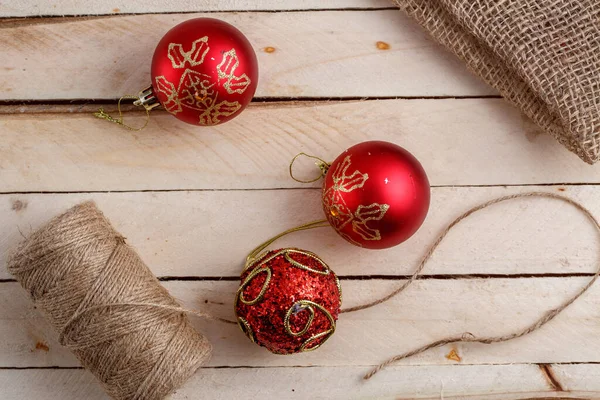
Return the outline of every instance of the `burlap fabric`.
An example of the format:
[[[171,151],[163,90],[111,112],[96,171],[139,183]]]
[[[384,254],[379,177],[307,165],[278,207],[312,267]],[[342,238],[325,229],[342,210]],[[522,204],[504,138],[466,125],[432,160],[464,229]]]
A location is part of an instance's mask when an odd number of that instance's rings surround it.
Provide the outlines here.
[[[600,160],[600,0],[393,0],[396,4],[428,31],[434,39],[448,48],[467,64],[469,68],[498,91],[562,144],[590,164]]]

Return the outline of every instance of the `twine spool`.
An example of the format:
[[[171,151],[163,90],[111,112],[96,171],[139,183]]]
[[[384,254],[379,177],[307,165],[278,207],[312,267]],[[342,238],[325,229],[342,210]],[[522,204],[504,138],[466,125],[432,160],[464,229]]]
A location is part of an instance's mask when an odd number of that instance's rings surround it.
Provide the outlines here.
[[[109,222],[91,201],[76,206],[54,219],[23,242],[11,256],[8,262],[8,269],[29,293],[37,307],[44,312],[58,333],[61,344],[71,349],[85,368],[92,372],[100,381],[109,395],[118,400],[147,400],[162,399],[182,384],[210,357],[211,346],[207,339],[193,328],[178,304]]]

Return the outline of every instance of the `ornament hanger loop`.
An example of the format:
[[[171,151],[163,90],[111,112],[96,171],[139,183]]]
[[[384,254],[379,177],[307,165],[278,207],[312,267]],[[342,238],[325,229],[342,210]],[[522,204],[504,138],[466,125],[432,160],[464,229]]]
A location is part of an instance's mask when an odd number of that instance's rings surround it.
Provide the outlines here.
[[[318,220],[316,221],[310,222],[287,230],[277,235],[261,244],[251,251],[247,257],[244,269],[245,270],[256,261],[256,259],[260,258],[260,253],[267,248],[267,247],[280,238],[288,234],[300,231],[316,228],[330,226],[327,220]]]
[[[123,118],[123,114],[121,108],[121,104],[122,100],[127,99],[139,99],[139,96],[131,95],[123,95],[119,100],[117,105],[119,116],[117,119],[105,112],[103,108],[99,108],[98,112],[94,113],[94,116],[100,119],[104,119],[122,126],[132,131],[139,131],[143,129],[147,126],[150,117],[149,113],[150,109],[145,107],[146,117],[145,123],[140,127],[136,128],[131,126],[124,123]]]
[[[302,183],[311,183],[317,181],[326,175],[329,168],[330,164],[322,159],[316,156],[309,155],[303,152],[301,152],[294,156],[290,163],[289,168],[289,173],[291,178],[297,182]],[[316,178],[309,180],[302,180],[295,177],[293,173],[293,166],[297,159],[302,156],[316,160],[315,161],[315,165],[320,169],[320,174]]]

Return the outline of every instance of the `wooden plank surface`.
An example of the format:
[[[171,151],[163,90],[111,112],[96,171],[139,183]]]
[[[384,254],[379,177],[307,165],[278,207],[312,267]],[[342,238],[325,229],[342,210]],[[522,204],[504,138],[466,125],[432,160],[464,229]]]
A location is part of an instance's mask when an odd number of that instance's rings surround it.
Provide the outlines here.
[[[388,140],[405,147],[420,160],[427,172],[432,185],[503,185],[557,183],[596,183],[600,181],[597,168],[583,163],[501,99],[446,99],[442,100],[388,100],[353,102],[266,103],[251,107],[239,117],[225,124],[210,128],[201,128],[183,123],[164,112],[156,112],[145,131],[132,132],[103,120],[94,119],[90,112],[96,107],[85,106],[86,112],[67,113],[73,107],[51,107],[52,112],[45,112],[45,106],[8,107],[9,111],[24,112],[0,117],[0,192],[58,191],[172,190],[177,189],[246,189],[307,187],[290,180],[287,166],[294,155],[302,151],[332,160],[349,146],[367,140]],[[143,124],[143,113],[133,113],[130,124]]]
[[[52,217],[81,201],[93,199],[122,234],[126,236],[155,274],[162,277],[201,276],[207,277],[238,276],[248,252],[262,242],[289,228],[323,217],[319,189],[291,190],[113,193],[0,195],[0,220],[4,223],[0,240],[0,279],[11,278],[5,268],[6,254],[26,235],[38,228]],[[424,271],[424,275],[495,275],[592,273],[600,260],[600,245],[594,228],[584,216],[570,205],[547,199],[523,199],[492,207],[465,221],[447,238]],[[273,245],[298,247],[318,253],[339,275],[409,275],[440,231],[456,217],[472,206],[496,197],[513,193],[541,190],[564,194],[585,204],[595,215],[600,215],[600,191],[598,186],[541,187],[433,188],[430,213],[421,230],[405,244],[391,249],[379,251],[365,250],[349,245],[330,228],[295,233]]]
[[[313,0],[298,0],[292,1],[270,0],[155,0],[151,1],[139,0],[88,0],[84,2],[69,1],[65,2],[53,2],[30,0],[13,0],[0,3],[0,17],[27,16],[103,15],[126,13],[162,13],[212,11],[240,11],[261,10],[278,11],[301,10],[336,9],[358,9],[391,8],[392,4],[387,0],[329,0],[325,1]]]
[[[420,28],[384,0],[302,0],[297,2],[229,0],[43,2],[19,0],[0,3],[0,104],[0,398],[5,399],[106,399],[101,389],[66,349],[60,347],[52,330],[5,268],[7,253],[28,233],[76,202],[93,199],[170,290],[186,307],[229,318],[239,270],[247,252],[261,241],[289,227],[321,217],[319,183],[307,186],[294,183],[287,175],[288,161],[301,150],[331,160],[350,145],[367,140],[388,140],[406,147],[422,161],[433,185],[431,212],[422,229],[406,244],[386,251],[367,251],[350,246],[329,229],[299,233],[277,244],[302,247],[320,254],[342,278],[345,307],[375,299],[401,284],[439,231],[468,207],[500,195],[535,190],[566,194],[600,215],[600,182],[596,167],[586,166],[497,96],[496,92],[469,74],[458,60],[432,42]],[[362,312],[341,315],[335,336],[317,352],[279,358],[250,343],[236,327],[193,318],[193,323],[208,336],[215,349],[214,358],[171,398],[177,400],[197,398],[298,399],[398,398],[459,399],[600,398],[600,357],[598,309],[600,289],[598,285],[539,332],[510,342],[491,345],[459,344],[432,350],[386,369],[366,384],[361,375],[386,358],[448,335],[467,331],[480,335],[501,334],[523,327],[579,290],[600,260],[599,236],[582,216],[565,204],[544,199],[501,204],[460,225],[448,238],[425,269],[424,278],[390,302]],[[218,17],[239,27],[251,40],[259,58],[261,77],[257,95],[266,102],[254,103],[242,116],[225,125],[203,129],[182,124],[163,112],[155,112],[147,129],[133,133],[92,118],[89,113],[100,105],[113,113],[115,99],[144,87],[149,81],[150,57],[159,38],[177,22],[200,16]],[[127,112],[132,123],[143,121],[141,112]],[[461,357],[459,363],[446,357],[452,349]],[[60,15],[89,15],[85,17],[51,18]],[[386,51],[376,45],[380,40],[390,46]],[[309,174],[309,163],[298,166]]]
[[[318,351],[283,357],[272,354],[249,341],[237,326],[193,318],[193,324],[208,337],[214,349],[209,366],[286,367],[305,366],[363,366],[365,374],[373,366],[393,356],[447,336],[468,332],[478,335],[499,335],[522,329],[578,291],[590,277],[530,278],[432,279],[416,282],[407,291],[388,302],[364,311],[340,315],[334,336]],[[600,363],[600,343],[596,340],[600,324],[596,311],[600,305],[600,285],[596,285],[576,303],[553,321],[537,332],[515,340],[491,345],[475,344],[456,344],[434,349],[401,362],[400,365],[453,365],[458,363],[446,357],[454,349],[460,358],[460,364],[563,363]],[[34,308],[21,287],[15,282],[7,282],[0,285],[0,363],[0,367],[74,367],[80,365],[68,350],[59,346],[50,326]],[[239,281],[212,281],[183,281],[163,282],[165,287],[186,307],[233,319],[232,303]],[[341,280],[345,307],[362,304],[388,293],[403,280]],[[48,347],[40,349],[39,342]]]
[[[0,52],[3,56],[0,78],[0,100],[43,99],[116,99],[126,93],[135,93],[149,85],[151,57],[158,41],[173,25],[195,17],[209,16],[230,22],[247,35],[259,56],[260,74],[257,97],[270,97],[425,96],[451,96],[496,94],[493,90],[470,75],[459,61],[428,39],[423,31],[407,17],[396,10],[354,12],[342,11],[268,13],[159,14],[89,18],[37,19],[0,22]],[[379,40],[390,44],[389,50],[379,50],[376,44]],[[272,47],[276,50],[267,54],[265,47]]]
[[[589,399],[594,390],[600,390],[597,379],[579,380],[575,376],[596,377],[600,374],[600,366],[595,364],[551,365],[551,371],[556,376],[560,376],[560,383],[565,391],[557,391],[555,386],[549,382],[543,368],[534,364],[512,364],[483,366],[466,365],[442,366],[395,366],[377,376],[377,381],[364,382],[356,378],[362,375],[364,367],[260,368],[244,368],[226,369],[202,368],[172,396],[172,400],[196,399],[200,396],[216,400],[237,398],[241,395],[248,400],[270,398],[274,392],[285,398],[336,400],[346,400],[351,392],[355,398],[399,399],[408,398],[431,399],[484,399],[513,400],[537,397],[571,399]],[[38,399],[53,400],[109,400],[91,374],[83,370],[61,370],[35,369],[31,370],[0,370],[0,385],[3,389],[4,400]]]

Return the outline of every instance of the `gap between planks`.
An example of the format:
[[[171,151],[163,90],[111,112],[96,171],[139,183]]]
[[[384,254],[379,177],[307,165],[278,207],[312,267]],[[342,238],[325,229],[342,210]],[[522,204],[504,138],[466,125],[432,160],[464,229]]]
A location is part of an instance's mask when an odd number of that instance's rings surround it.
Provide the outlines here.
[[[20,22],[24,21],[49,20],[40,23],[57,22],[71,22],[81,20],[87,20],[97,18],[101,18],[127,16],[152,15],[161,14],[159,15],[180,14],[194,14],[203,13],[207,14],[224,13],[228,13],[232,14],[239,13],[266,13],[270,14],[277,13],[302,13],[325,12],[339,11],[346,12],[369,12],[380,11],[399,10],[399,7],[373,7],[369,8],[355,7],[312,8],[284,9],[225,9],[203,10],[175,11],[156,11],[134,12],[120,12],[89,14],[55,15],[50,14],[40,15],[18,16],[0,16],[0,30],[4,23]]]
[[[28,114],[51,113],[94,113],[99,106],[105,107],[107,112],[117,111],[118,98],[111,99],[34,99],[0,100],[0,114]],[[427,96],[327,96],[308,96],[294,97],[284,96],[280,97],[268,96],[255,96],[248,107],[260,107],[285,106],[310,103],[347,102],[387,100],[461,100],[484,99],[502,99],[501,95],[435,95]],[[132,100],[124,99],[121,107],[124,112],[138,112],[143,114],[144,110],[132,104]],[[162,108],[152,113],[165,112]]]
[[[290,227],[322,217],[320,190],[313,189],[302,192],[297,190],[259,191],[217,191],[161,193],[37,194],[0,196],[0,214],[6,230],[0,242],[0,259],[23,238],[21,233],[32,232],[52,216],[83,200],[94,200],[118,229],[122,232],[159,277],[229,277],[238,276],[244,259],[259,239],[265,240]],[[593,273],[599,260],[593,228],[585,218],[569,206],[541,200],[499,205],[486,213],[459,226],[441,247],[428,265],[425,274],[450,277],[455,274],[478,277],[508,275],[525,277],[537,274]],[[378,278],[410,275],[425,249],[451,220],[471,206],[508,193],[536,190],[531,188],[507,189],[494,186],[490,188],[433,189],[431,213],[422,228],[406,244],[381,252],[366,252],[348,245],[332,230],[300,233],[281,240],[278,245],[311,249],[337,267],[333,269],[350,280],[363,276]],[[600,215],[598,186],[578,186],[554,189],[588,206],[596,215]],[[263,205],[250,213],[246,212],[249,203]],[[546,238],[533,247],[530,242],[540,235]],[[0,278],[12,278],[2,268]],[[230,249],[225,253],[214,249]]]
[[[522,363],[512,363],[506,362],[502,363],[477,363],[443,364],[444,367],[454,368],[458,368],[466,366],[504,366],[527,365],[536,365],[541,368],[546,367],[576,365],[600,365],[600,361],[579,361],[577,362],[534,363],[520,362]],[[259,365],[255,366],[251,365],[227,365],[199,366],[200,369],[214,370],[217,369],[265,369],[298,368],[308,369],[312,368],[335,367],[331,365],[302,365]],[[16,366],[14,367],[0,366],[0,371],[3,370],[83,370],[86,368],[79,366]],[[401,365],[407,367],[429,367],[436,365],[426,363],[422,364],[416,363],[414,364]],[[377,364],[352,364],[351,367],[364,368],[372,367]],[[338,367],[344,367],[347,365],[341,365]]]
[[[45,194],[49,195],[74,194],[99,194],[122,193],[145,193],[196,192],[241,192],[264,191],[310,190],[320,190],[319,188],[285,187],[279,187],[275,188],[217,188],[213,189],[197,188],[169,189],[142,189],[120,190],[58,191],[10,191],[4,192],[0,191],[0,195],[12,195]],[[596,182],[568,182],[520,184],[513,184],[501,183],[484,185],[486,184],[444,185],[429,185],[433,189],[472,188],[510,188],[545,187],[557,187],[558,191],[562,192],[563,186],[600,186],[600,181]]]
[[[441,274],[421,275],[415,280],[474,280],[478,279],[482,280],[495,279],[526,279],[549,278],[589,277],[594,276],[594,273],[565,272],[565,273],[536,273],[524,274],[471,274],[467,275],[455,274]],[[218,282],[223,281],[228,282],[240,280],[239,276],[157,276],[158,280],[162,282]],[[398,281],[410,279],[410,275],[343,275],[338,277],[342,281],[358,281],[377,280]],[[0,284],[5,283],[16,283],[16,279],[7,278],[9,279],[0,279]]]
[[[30,26],[41,24],[55,24],[114,18],[132,16],[155,15],[175,15],[196,14],[200,13],[205,14],[230,14],[245,13],[264,14],[287,13],[303,13],[326,12],[366,12],[400,10],[396,7],[364,8],[353,7],[355,8],[292,9],[288,10],[210,10],[206,11],[202,10],[186,11],[153,12],[125,13],[86,14],[62,16],[64,15],[41,15],[18,17],[10,16],[4,17],[0,17],[0,29]]]

